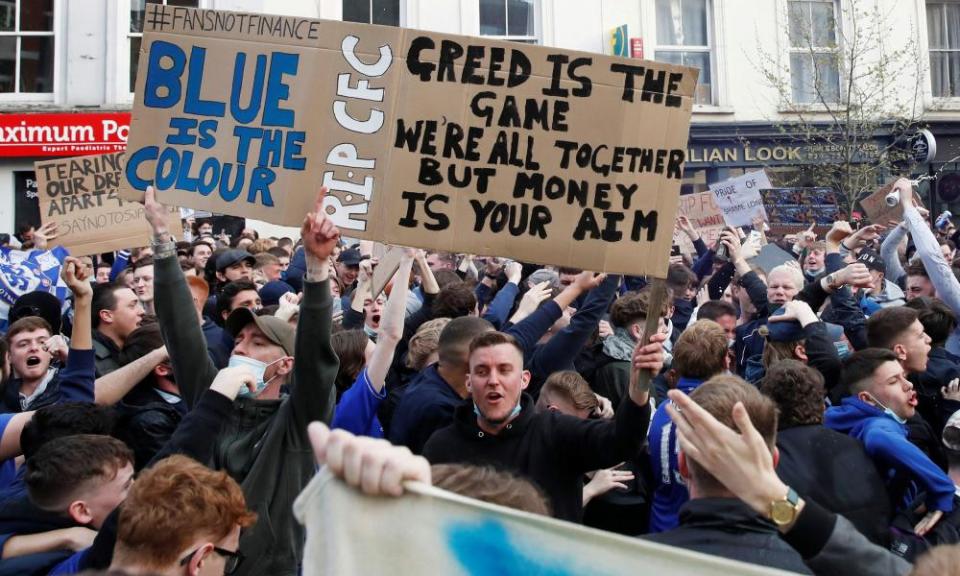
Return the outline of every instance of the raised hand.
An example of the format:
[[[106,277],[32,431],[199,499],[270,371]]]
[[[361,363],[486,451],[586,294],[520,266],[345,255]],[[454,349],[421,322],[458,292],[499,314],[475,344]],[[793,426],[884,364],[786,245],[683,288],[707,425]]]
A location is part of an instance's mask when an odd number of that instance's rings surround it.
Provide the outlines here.
[[[229,367],[220,370],[211,384],[209,388],[225,396],[231,400],[235,400],[241,389],[246,388],[252,393],[257,393],[256,387],[257,383],[253,373],[249,368],[243,366]]]
[[[332,253],[335,246],[339,240],[340,234],[339,230],[327,216],[323,204],[324,199],[328,191],[327,187],[321,187],[317,195],[313,212],[306,215],[301,228],[301,235],[306,254],[322,262],[326,261]]]
[[[156,200],[156,192],[153,186],[148,186],[145,192],[144,201],[144,208],[145,216],[153,231],[155,239],[166,241],[169,232],[166,219],[167,213],[166,208]]]
[[[67,257],[61,269],[61,277],[67,285],[76,298],[83,298],[87,297],[92,298],[93,292],[93,288],[89,281],[89,274],[80,260],[74,257]]]
[[[58,237],[57,230],[57,224],[54,222],[49,222],[33,232],[33,236],[34,248],[43,250],[47,248],[50,240],[54,240]]]

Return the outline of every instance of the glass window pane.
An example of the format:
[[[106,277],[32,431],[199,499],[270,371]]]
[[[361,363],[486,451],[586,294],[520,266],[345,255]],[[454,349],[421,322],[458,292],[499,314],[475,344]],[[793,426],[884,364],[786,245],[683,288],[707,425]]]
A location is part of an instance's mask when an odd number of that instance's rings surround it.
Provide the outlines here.
[[[656,29],[657,43],[660,45],[678,45],[682,43],[682,35],[683,37],[680,4],[680,0],[656,0]]]
[[[698,68],[700,71],[695,93],[695,103],[700,104],[712,104],[712,84],[710,60],[710,54],[707,52],[683,52],[682,64],[686,66]]]
[[[506,5],[505,0],[480,0],[480,35],[494,35],[503,36],[507,34],[506,27]]]
[[[400,22],[400,0],[372,0],[372,24],[399,26]]]
[[[20,29],[27,31],[53,31],[53,0],[22,0],[20,11]]]
[[[682,24],[684,45],[695,46],[705,46],[708,44],[706,4],[706,0],[683,0],[682,9]]]
[[[0,0],[0,30],[5,31],[11,31],[15,30],[15,25],[16,9],[15,0]]]
[[[944,26],[947,39],[947,47],[951,49],[960,49],[960,4],[947,4],[946,10]]]
[[[370,23],[370,0],[343,0],[342,7],[343,21],[363,23]]]
[[[145,18],[146,4],[145,0],[130,0],[130,32],[138,33],[142,32],[144,20]]]
[[[166,0],[166,4],[172,6],[199,7],[199,0]]]
[[[944,13],[942,5],[937,5],[931,4],[927,6],[927,17],[928,41],[930,49],[941,48],[947,47],[947,33],[946,24],[944,21]]]
[[[944,96],[951,97],[956,97],[960,96],[960,53],[946,53],[945,58],[948,62],[949,75],[944,87],[945,92]]]
[[[20,91],[28,93],[53,93],[54,61],[54,37],[50,36],[21,37],[20,68]]]
[[[137,74],[138,73],[139,55],[142,39],[140,36],[130,38],[130,49],[129,60],[130,64],[129,73],[129,91],[134,93]]]
[[[0,39],[0,92],[5,93],[13,93],[16,89],[15,81],[16,37],[4,37]]]
[[[817,54],[815,57],[816,69],[816,85],[823,99],[827,102],[838,102],[840,99],[840,84],[838,60],[835,54]]]
[[[815,95],[813,87],[813,75],[812,56],[809,54],[791,54],[790,59],[791,83],[793,102],[799,104],[807,104],[815,101]]]
[[[788,5],[788,23],[790,42],[791,47],[805,47],[809,45],[810,37],[810,12],[809,5],[805,2],[795,1],[791,0]]]
[[[677,65],[682,65],[682,53],[678,51],[656,51],[654,57],[655,61]]]
[[[949,71],[947,67],[947,61],[944,54],[940,52],[930,52],[930,72],[933,97],[945,97],[950,95],[948,85]]]
[[[535,35],[534,19],[534,4],[533,0],[507,0],[508,15],[507,18],[508,28],[507,35],[516,36],[531,36]]]
[[[834,11],[834,7],[832,3],[822,3],[819,2],[811,4],[812,26],[812,35],[813,45],[817,47],[834,47],[836,44],[836,37]]]

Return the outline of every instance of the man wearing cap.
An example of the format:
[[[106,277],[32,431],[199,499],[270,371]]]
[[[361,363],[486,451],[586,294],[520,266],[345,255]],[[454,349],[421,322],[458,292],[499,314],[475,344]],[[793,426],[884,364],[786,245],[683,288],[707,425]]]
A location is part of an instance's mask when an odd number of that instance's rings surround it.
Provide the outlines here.
[[[892,282],[887,281],[885,277],[886,266],[880,255],[873,250],[863,249],[857,259],[866,266],[872,279],[872,286],[864,291],[860,303],[860,307],[867,316],[880,309],[893,306],[902,306],[905,302],[904,294],[901,288]]]
[[[359,266],[362,259],[359,249],[352,248],[341,252],[337,262],[337,275],[344,292],[348,292],[353,288],[359,274]]]
[[[217,278],[222,285],[231,282],[239,280],[252,280],[253,276],[253,269],[256,261],[254,256],[244,250],[234,249],[230,249],[217,256],[216,263],[216,272]]]
[[[311,421],[331,422],[335,400],[334,382],[340,364],[330,344],[332,316],[328,260],[340,233],[321,208],[326,189],[321,189],[313,212],[305,218],[301,231],[306,254],[306,271],[297,329],[272,316],[259,316],[245,308],[235,310],[228,318],[225,326],[236,342],[228,366],[247,368],[253,375],[257,389],[238,398],[220,436],[214,441],[212,468],[225,470],[240,483],[248,502],[254,503],[259,521],[241,536],[240,551],[247,559],[235,574],[297,574],[305,534],[292,515],[292,501],[311,479],[315,470],[305,426]],[[183,399],[192,407],[219,373],[208,357],[206,343],[195,316],[184,312],[192,309],[191,294],[177,260],[176,253],[163,217],[165,213],[151,186],[146,193],[145,212],[154,232],[156,309]],[[230,265],[245,261],[244,253],[224,257],[222,269],[229,280]]]

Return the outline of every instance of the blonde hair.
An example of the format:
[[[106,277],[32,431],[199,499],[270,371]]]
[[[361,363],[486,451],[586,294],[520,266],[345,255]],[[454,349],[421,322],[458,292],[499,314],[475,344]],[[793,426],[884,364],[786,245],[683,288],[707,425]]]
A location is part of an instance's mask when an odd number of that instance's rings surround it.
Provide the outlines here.
[[[419,327],[414,336],[410,338],[408,345],[408,353],[406,362],[408,367],[418,371],[424,368],[430,356],[438,351],[440,334],[444,328],[452,319],[444,317],[430,320]]]
[[[776,273],[787,274],[793,282],[797,291],[801,290],[804,286],[804,279],[803,274],[800,270],[793,266],[785,264],[781,264],[773,268],[766,276],[768,279]]]
[[[587,410],[592,413],[597,408],[599,403],[596,396],[585,379],[578,372],[568,370],[555,372],[548,377],[542,388],[536,405],[539,410],[546,409],[554,398],[562,398],[579,410]]]

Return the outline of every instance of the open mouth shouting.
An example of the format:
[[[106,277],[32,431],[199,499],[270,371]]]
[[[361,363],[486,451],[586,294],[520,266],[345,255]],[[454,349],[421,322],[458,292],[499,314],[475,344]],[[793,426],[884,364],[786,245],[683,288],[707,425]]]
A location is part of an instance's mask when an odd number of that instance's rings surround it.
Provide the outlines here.
[[[41,363],[41,359],[37,356],[29,356],[26,360],[26,365],[29,367],[35,367],[40,365]]]

